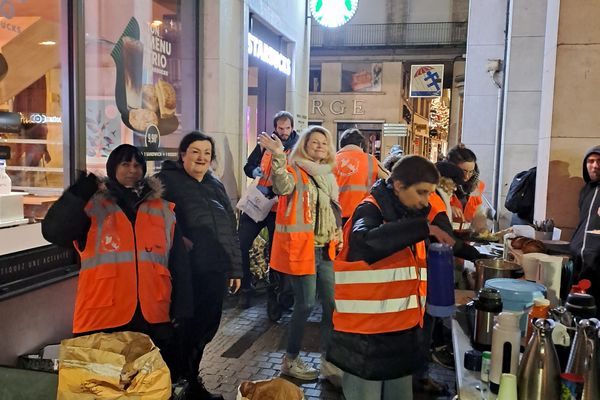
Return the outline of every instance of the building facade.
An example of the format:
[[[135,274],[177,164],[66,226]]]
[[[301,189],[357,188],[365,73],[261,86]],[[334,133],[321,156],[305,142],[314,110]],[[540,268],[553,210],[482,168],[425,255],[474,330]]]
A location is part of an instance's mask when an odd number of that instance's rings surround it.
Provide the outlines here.
[[[311,61],[309,117],[310,123],[321,124],[339,135],[347,128],[354,127],[361,129],[370,143],[369,150],[380,159],[384,158],[392,148],[400,147],[405,154],[419,154],[434,160],[447,151],[448,143],[456,143],[462,113],[450,111],[462,108],[462,99],[456,87],[459,78],[453,74],[455,67],[460,73],[464,67],[462,56],[466,43],[467,2],[378,1],[360,3],[355,15],[347,24],[337,28],[327,28],[313,23],[311,41]],[[410,96],[410,89],[418,70],[426,71],[437,65],[437,84],[441,85],[437,94],[431,94],[429,98]],[[430,106],[434,98],[440,99],[439,107],[449,114],[443,118]],[[446,124],[444,129],[435,128],[431,122],[443,119]]]

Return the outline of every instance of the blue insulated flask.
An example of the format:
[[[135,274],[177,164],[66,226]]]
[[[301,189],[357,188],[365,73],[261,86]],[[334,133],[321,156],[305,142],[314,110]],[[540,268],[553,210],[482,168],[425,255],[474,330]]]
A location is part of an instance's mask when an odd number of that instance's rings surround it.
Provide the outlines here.
[[[454,272],[453,253],[452,248],[448,245],[440,243],[434,243],[429,246],[427,254],[427,295],[426,312],[430,315],[436,317],[449,317],[454,313],[455,309],[454,286]]]

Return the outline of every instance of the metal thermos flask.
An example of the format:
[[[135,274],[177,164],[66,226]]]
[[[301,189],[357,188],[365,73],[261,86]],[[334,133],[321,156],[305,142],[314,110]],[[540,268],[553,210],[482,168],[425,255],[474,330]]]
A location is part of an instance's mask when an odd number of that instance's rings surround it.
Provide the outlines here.
[[[598,366],[598,336],[600,333],[600,322],[594,318],[580,320],[577,327],[577,330],[567,365],[566,372],[578,375],[584,378],[584,383],[582,400],[593,400],[600,399],[600,390],[598,376],[599,371]]]
[[[474,299],[473,304],[475,311],[475,322],[473,326],[473,347],[481,351],[491,350],[494,320],[501,311],[503,306],[500,293],[497,289],[491,288],[481,288],[478,293],[477,298]]]
[[[520,349],[521,331],[519,325],[520,314],[507,312],[501,312],[498,317],[494,326],[492,340],[492,353],[490,373],[490,389],[494,394],[498,394],[501,376],[505,373],[516,375],[518,371],[518,366]]]
[[[588,348],[589,340],[596,342],[597,338],[599,325],[597,319],[591,318],[593,319],[583,319],[578,322],[577,326],[577,330],[571,349],[565,372],[575,374],[583,377],[585,375],[587,367],[587,357],[589,352]]]
[[[518,374],[518,399],[536,400],[559,399],[561,391],[560,368],[557,354],[552,339],[552,331],[555,325],[553,320],[540,318],[533,323],[534,330],[520,363]]]
[[[454,286],[454,269],[453,252],[452,248],[448,245],[440,243],[434,243],[429,246],[427,254],[427,261],[428,265],[427,272],[427,295],[426,312],[435,317],[449,317],[454,313],[455,309]]]
[[[584,384],[582,396],[582,400],[593,400],[600,399],[600,381],[598,375],[600,372],[600,368],[597,364],[600,362],[598,344],[599,346],[598,337],[598,332],[597,330],[594,339],[588,339],[588,353],[586,366],[587,366],[586,372],[584,376]]]

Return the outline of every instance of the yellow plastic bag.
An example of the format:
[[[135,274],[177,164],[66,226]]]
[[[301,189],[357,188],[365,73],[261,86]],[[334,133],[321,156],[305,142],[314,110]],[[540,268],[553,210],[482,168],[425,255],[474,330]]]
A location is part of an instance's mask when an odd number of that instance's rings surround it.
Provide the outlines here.
[[[169,399],[171,395],[171,384],[170,373],[157,348],[147,335],[134,332],[118,332],[114,333],[100,333],[63,340],[60,347],[57,400],[125,399],[156,400]]]

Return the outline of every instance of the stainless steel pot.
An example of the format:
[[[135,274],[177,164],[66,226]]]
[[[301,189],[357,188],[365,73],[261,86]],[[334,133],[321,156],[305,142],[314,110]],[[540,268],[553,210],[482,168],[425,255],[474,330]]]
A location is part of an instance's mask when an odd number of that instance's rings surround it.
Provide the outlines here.
[[[524,273],[522,268],[520,265],[513,262],[506,261],[500,258],[494,259],[480,259],[475,261],[476,274],[475,287],[475,292],[484,287],[484,283],[489,279],[496,278],[508,278],[517,279],[523,277]]]

